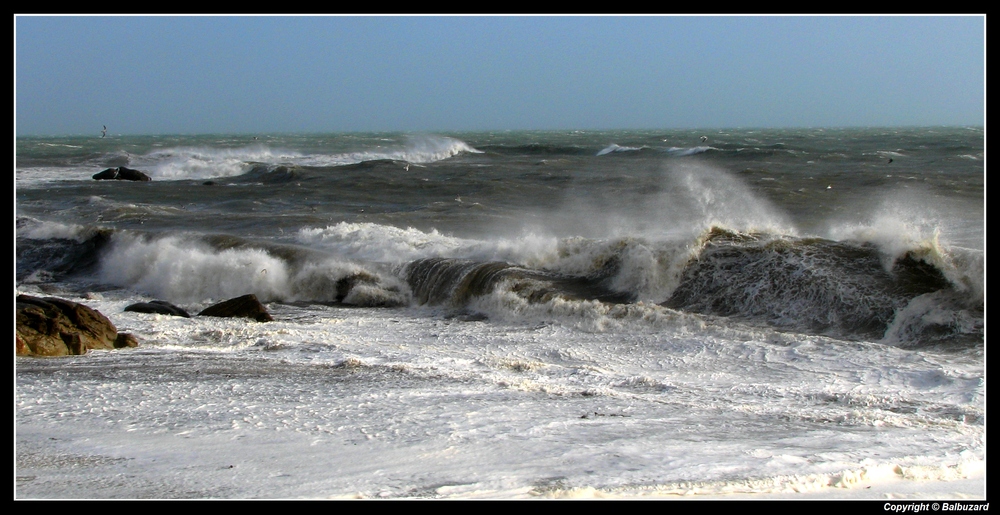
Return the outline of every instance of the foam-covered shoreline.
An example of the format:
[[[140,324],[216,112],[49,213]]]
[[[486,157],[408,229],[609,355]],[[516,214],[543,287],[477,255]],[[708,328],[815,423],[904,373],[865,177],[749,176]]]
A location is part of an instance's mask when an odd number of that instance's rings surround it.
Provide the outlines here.
[[[760,476],[762,469],[745,478],[730,474],[727,480],[658,481],[647,469],[640,484],[608,485],[610,469],[589,482],[583,469],[614,463],[652,466],[654,457],[636,454],[623,442],[606,442],[601,452],[582,441],[571,445],[547,430],[532,437],[512,431],[506,440],[484,439],[480,432],[491,426],[519,426],[538,413],[502,415],[503,407],[518,403],[500,392],[469,395],[450,385],[434,394],[413,392],[426,397],[423,402],[407,401],[408,410],[397,414],[402,423],[372,422],[373,407],[350,407],[357,403],[385,402],[390,410],[406,392],[406,381],[422,381],[419,377],[381,381],[383,395],[350,393],[341,402],[316,396],[336,376],[342,381],[362,381],[361,376],[393,374],[361,362],[344,361],[322,369],[246,360],[220,361],[211,353],[194,353],[175,360],[149,355],[139,360],[105,354],[86,363],[48,360],[41,366],[19,360],[19,401],[37,405],[17,417],[16,497],[57,499],[208,498],[245,499],[376,499],[380,498],[513,499],[786,499],[985,500],[985,462],[972,456],[922,466],[912,458],[870,459],[867,464],[796,475]],[[584,419],[573,417],[580,431],[595,423],[614,433],[629,426],[629,414],[606,407]],[[136,408],[111,400],[127,389],[145,389]],[[73,395],[83,400],[59,399],[71,384],[84,384]],[[44,371],[48,385],[24,381]],[[534,427],[574,422],[549,415],[550,421]]]
[[[490,323],[419,309],[309,308],[271,304],[275,322],[173,317],[120,311],[127,300],[84,300],[108,312],[118,327],[136,333],[144,344],[127,352],[94,352],[71,359],[17,359],[18,498],[632,498],[872,498],[873,493],[904,499],[975,494],[985,435],[981,413],[965,392],[978,381],[975,360],[952,361],[871,344],[856,344],[848,363],[837,356],[853,347],[820,338],[812,342],[773,332],[687,336],[682,325],[666,325],[662,335],[585,332],[567,326]]]

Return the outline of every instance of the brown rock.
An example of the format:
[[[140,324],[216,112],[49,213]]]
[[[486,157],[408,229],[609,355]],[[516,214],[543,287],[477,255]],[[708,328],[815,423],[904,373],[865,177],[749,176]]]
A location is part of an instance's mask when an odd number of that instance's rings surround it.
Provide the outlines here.
[[[55,356],[84,354],[91,349],[113,349],[119,336],[116,328],[109,319],[97,311],[82,304],[53,297],[40,298],[26,295],[18,295],[16,302],[16,338],[15,351],[19,355]]]
[[[139,343],[136,337],[129,333],[118,333],[118,334],[113,345],[115,349],[122,348],[131,348],[138,347]]]

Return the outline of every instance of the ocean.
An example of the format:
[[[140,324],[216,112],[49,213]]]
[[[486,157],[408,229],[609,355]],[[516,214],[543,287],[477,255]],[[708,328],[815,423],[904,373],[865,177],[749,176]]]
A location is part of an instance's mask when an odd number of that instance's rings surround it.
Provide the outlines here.
[[[888,498],[919,498],[932,491],[985,499],[985,135],[983,127],[514,131],[424,134],[393,133],[16,137],[15,209],[15,294],[61,297],[94,307],[139,340],[140,347],[61,358],[15,358],[16,488],[17,498],[468,498],[801,496],[863,498],[873,490]],[[208,305],[249,293],[256,295],[275,319],[271,322],[197,316]],[[123,311],[130,303],[167,301],[190,312],[191,318]],[[121,165],[148,173],[149,182],[93,180],[93,174]],[[981,480],[982,491],[949,491],[969,478]]]

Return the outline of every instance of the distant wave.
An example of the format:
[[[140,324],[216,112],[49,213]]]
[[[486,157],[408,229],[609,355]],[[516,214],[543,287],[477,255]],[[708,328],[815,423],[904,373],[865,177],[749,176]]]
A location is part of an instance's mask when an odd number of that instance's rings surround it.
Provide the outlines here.
[[[71,148],[82,148],[82,146],[76,145],[65,144],[53,143],[48,143],[42,142],[37,144],[40,146],[54,147]]]
[[[598,152],[596,155],[599,156],[605,155],[613,153],[628,152],[633,152],[642,150],[648,147],[633,147],[621,146],[616,144],[612,144]]]
[[[301,160],[300,164],[310,166],[332,166],[352,164],[369,161],[388,160],[395,160],[423,164],[447,159],[463,153],[481,153],[481,151],[470,146],[463,141],[450,137],[431,135],[407,136],[407,141],[402,147],[396,148],[374,149],[356,152],[328,155],[312,155]]]
[[[246,172],[250,162],[262,162],[275,163],[290,162],[303,158],[301,154],[268,148],[263,145],[254,145],[246,147],[223,149],[204,147],[176,147],[157,150],[142,156],[137,156],[131,161],[132,167],[146,171],[155,180],[197,180],[237,176]]]
[[[698,154],[706,152],[713,149],[713,147],[707,146],[699,146],[695,147],[687,147],[689,148],[673,147],[667,149],[667,152],[672,155],[679,156],[685,156]]]
[[[300,244],[333,253],[354,260],[391,263],[401,263],[430,256],[458,256],[473,253],[481,246],[483,242],[458,238],[441,234],[435,230],[425,232],[411,228],[406,229],[370,223],[357,223],[342,222],[322,228],[305,228],[300,230],[296,239]]]
[[[328,154],[319,152],[308,153],[269,147],[261,143],[237,148],[175,147],[160,149],[141,156],[132,156],[129,165],[147,172],[155,180],[200,180],[238,176],[248,172],[255,166],[262,164],[273,166],[334,167],[371,161],[392,160],[410,163],[429,163],[450,158],[463,153],[479,153],[480,151],[457,139],[443,136],[421,135],[408,137],[403,145],[367,149],[354,152]]]
[[[697,146],[695,147],[671,147],[656,151],[661,151],[673,156],[679,157],[700,154],[714,149],[710,146]],[[646,146],[637,147],[621,146],[616,144],[612,144],[595,154],[600,156],[617,153],[631,153],[649,151],[655,150]]]
[[[497,154],[520,155],[588,155],[593,151],[588,148],[580,146],[547,144],[534,144],[512,145],[487,145],[479,147],[484,151]]]

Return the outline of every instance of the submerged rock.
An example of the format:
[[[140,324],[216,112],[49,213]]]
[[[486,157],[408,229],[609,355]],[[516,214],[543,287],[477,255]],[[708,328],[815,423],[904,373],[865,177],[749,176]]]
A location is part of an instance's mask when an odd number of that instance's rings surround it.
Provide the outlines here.
[[[126,333],[119,333],[111,321],[101,313],[82,304],[54,297],[41,298],[25,295],[18,295],[16,302],[16,354],[27,356],[48,356],[81,355],[92,349],[109,349],[138,346],[138,342],[135,337]]]
[[[260,322],[273,321],[273,319],[266,309],[253,294],[248,294],[243,296],[235,298],[210,306],[199,313],[200,316],[228,317],[241,318],[250,318]]]

